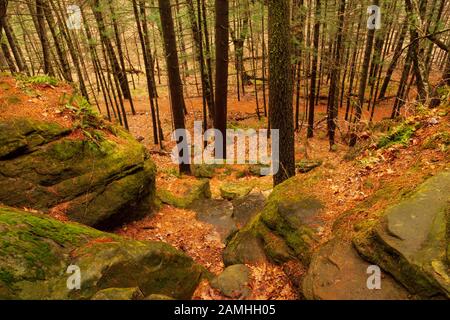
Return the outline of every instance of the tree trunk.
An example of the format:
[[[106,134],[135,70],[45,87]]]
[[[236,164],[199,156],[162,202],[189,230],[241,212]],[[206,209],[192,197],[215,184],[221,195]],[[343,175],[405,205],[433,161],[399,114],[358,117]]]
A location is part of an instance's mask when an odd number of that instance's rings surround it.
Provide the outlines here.
[[[269,105],[270,123],[271,129],[279,130],[279,170],[274,176],[274,185],[278,185],[287,179],[295,175],[294,138],[293,110],[292,101],[292,90],[291,49],[290,23],[289,16],[289,0],[268,0],[269,10],[269,84]]]
[[[228,74],[228,53],[229,27],[228,14],[229,10],[228,5],[228,0],[215,0],[216,20],[215,28],[216,36],[216,80],[214,121],[214,128],[218,130],[222,133],[222,147],[216,143],[215,152],[217,159],[226,159],[226,134],[227,112]],[[221,140],[217,139],[215,140],[218,142]]]
[[[44,10],[44,5],[43,0],[36,0],[36,13],[37,29],[42,48],[44,61],[44,73],[54,77],[54,72],[51,63],[51,56],[49,44],[48,39],[46,33],[45,23]]]
[[[171,103],[174,125],[175,130],[185,130],[184,111],[184,107],[183,86],[181,80],[179,68],[179,64],[173,20],[170,3],[168,0],[158,0],[161,20],[162,30],[164,41],[165,52],[168,74]],[[180,157],[189,156],[183,154],[184,150],[190,150],[186,140],[179,136],[177,142]],[[190,167],[189,163],[180,163],[179,168],[180,172],[190,174]]]
[[[311,70],[311,80],[310,91],[309,104],[308,121],[307,138],[312,138],[314,134],[313,132],[314,122],[315,95],[316,93],[317,76],[317,72],[319,48],[320,24],[320,8],[321,4],[320,0],[316,0],[314,29],[313,42],[314,49],[312,55],[313,53],[313,58]]]
[[[7,8],[8,4],[8,0],[0,0],[0,41],[1,41],[4,22],[6,17]]]
[[[335,56],[333,61],[333,65],[331,69],[331,80],[329,98],[329,104],[327,121],[328,127],[328,134],[329,138],[330,150],[332,150],[335,143],[335,137],[336,123],[338,115],[339,91],[340,69],[341,65],[342,43],[344,22],[345,14],[345,0],[339,0],[339,21],[338,32],[336,41]]]

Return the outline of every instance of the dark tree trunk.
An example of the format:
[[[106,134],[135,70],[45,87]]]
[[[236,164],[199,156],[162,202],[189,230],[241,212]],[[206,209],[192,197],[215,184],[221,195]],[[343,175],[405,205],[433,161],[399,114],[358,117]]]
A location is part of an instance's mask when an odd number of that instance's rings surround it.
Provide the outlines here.
[[[194,5],[193,0],[187,0],[188,9],[190,22],[192,31],[195,44],[196,59],[198,64],[199,63],[202,88],[202,93],[205,98],[208,108],[210,120],[213,120],[212,115],[214,114],[213,95],[211,86],[206,69],[204,58],[203,47],[203,42],[202,27],[201,23],[202,19],[201,14],[201,6],[199,0],[197,0],[197,4],[198,20],[196,20],[195,9]]]
[[[158,0],[164,43],[166,60],[168,73],[171,103],[174,125],[175,129],[185,130],[184,111],[184,107],[183,86],[181,80],[179,68],[179,62],[177,50],[175,34],[170,2],[166,0]],[[187,142],[180,137],[177,142],[179,149],[179,157],[187,156],[183,154],[183,150],[189,150],[189,146],[186,145]],[[190,173],[190,167],[189,163],[180,163],[179,168],[181,173]],[[181,144],[182,142],[185,148],[182,148]]]
[[[269,109],[271,129],[279,130],[279,170],[274,176],[274,184],[277,185],[289,178],[295,175],[294,138],[293,110],[292,101],[292,82],[291,58],[290,54],[291,50],[291,46],[289,10],[289,0],[269,0],[269,27]]]
[[[342,42],[343,34],[345,7],[345,0],[339,0],[339,22],[338,33],[336,41],[335,55],[331,72],[331,80],[329,98],[329,104],[327,121],[328,123],[328,133],[329,139],[330,149],[331,151],[335,143],[335,135],[337,116],[338,118],[339,88],[340,72],[341,62]]]
[[[28,74],[28,69],[26,64],[24,61],[23,56],[21,53],[20,48],[21,47],[17,46],[16,39],[12,30],[8,23],[8,22],[7,18],[4,18],[3,23],[3,29],[5,30],[5,34],[12,52],[18,68],[20,72],[24,72]]]
[[[47,39],[45,24],[44,9],[44,5],[43,0],[36,0],[36,13],[37,29],[42,48],[44,63],[44,73],[54,77],[54,72],[51,63],[51,56],[48,38]]]
[[[215,101],[214,124],[214,128],[220,131],[223,137],[223,142],[222,147],[216,143],[215,151],[217,159],[226,159],[226,134],[227,112],[228,71],[228,53],[229,27],[228,14],[229,10],[228,5],[228,0],[215,0],[216,20],[215,28],[216,36],[216,80]]]
[[[1,42],[3,27],[6,16],[7,8],[8,4],[8,0],[0,0],[0,40]]]
[[[321,4],[320,0],[316,0],[314,29],[313,42],[314,49],[313,52],[313,58],[311,70],[311,80],[310,91],[309,104],[308,121],[307,138],[312,138],[314,134],[313,132],[314,124],[314,119],[315,97],[316,92],[318,59],[319,49],[320,23],[320,8]]]

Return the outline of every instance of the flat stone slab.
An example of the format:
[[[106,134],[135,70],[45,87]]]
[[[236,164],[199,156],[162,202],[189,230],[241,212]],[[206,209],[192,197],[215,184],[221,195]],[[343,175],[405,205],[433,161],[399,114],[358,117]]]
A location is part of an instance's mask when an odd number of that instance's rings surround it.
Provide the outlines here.
[[[238,230],[236,223],[233,218],[233,206],[231,202],[225,200],[205,199],[201,200],[197,200],[193,205],[191,209],[195,211],[197,219],[204,222],[208,223],[214,226],[216,230],[219,234],[224,243],[227,237]]]
[[[371,264],[362,259],[357,253],[350,242],[335,238],[326,244],[316,253],[313,256],[311,264],[302,284],[303,295],[310,300],[404,300],[409,298],[409,294],[407,290],[386,273],[381,272],[381,289],[369,289],[367,285],[367,280],[373,273],[367,273],[368,269]]]
[[[236,199],[232,202],[234,208],[233,213],[233,217],[237,224],[240,229],[247,224],[254,217],[263,210],[266,198],[264,196],[261,192],[253,192],[248,195],[242,198]]]
[[[415,192],[397,204],[387,209],[380,222],[368,232],[356,237],[354,241],[359,252],[369,260],[380,265],[411,291],[425,297],[433,297],[441,295],[450,298],[449,240],[450,200],[450,171],[445,171],[424,182]]]

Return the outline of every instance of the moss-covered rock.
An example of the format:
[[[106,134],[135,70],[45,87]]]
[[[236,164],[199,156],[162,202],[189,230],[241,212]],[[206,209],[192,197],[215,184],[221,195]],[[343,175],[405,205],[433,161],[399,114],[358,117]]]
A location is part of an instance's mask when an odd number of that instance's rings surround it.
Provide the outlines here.
[[[191,206],[196,200],[205,199],[211,198],[210,184],[208,179],[194,179],[187,177],[188,178],[183,178],[173,181],[168,185],[174,190],[167,190],[163,185],[158,185],[157,196],[162,203],[168,204],[174,206],[178,208],[187,208]]]
[[[259,243],[268,257],[279,263],[292,259],[298,259],[305,264],[309,264],[312,247],[316,244],[318,239],[317,235],[321,227],[321,222],[318,218],[319,211],[323,208],[321,202],[314,197],[307,194],[308,185],[314,180],[314,176],[303,180],[298,176],[292,178],[277,186],[270,195],[261,213],[259,214],[230,240],[224,252],[224,260],[226,264],[246,263],[248,259],[245,255],[250,254],[255,244]],[[250,240],[253,238],[258,241]]]
[[[216,165],[206,164],[202,164],[200,165],[193,165],[192,167],[193,175],[198,178],[208,178],[208,179],[213,177],[215,173]]]
[[[223,183],[220,187],[220,192],[223,199],[230,200],[241,198],[247,195],[252,191],[253,187],[252,183],[249,183],[248,181],[245,181],[241,182],[227,182]]]
[[[116,235],[102,232],[76,223],[64,223],[50,218],[42,214],[33,214],[7,207],[0,207],[0,299],[90,299],[94,297],[123,297],[124,288],[138,288],[142,295],[161,294],[180,299],[190,298],[204,272],[203,268],[194,263],[191,258],[162,242],[147,242],[126,240]],[[71,275],[67,271],[70,265],[78,267],[81,278],[80,289],[68,289],[67,283]]]
[[[133,287],[135,288],[110,288],[99,291],[90,299],[92,300],[141,300],[144,298],[142,294],[142,293],[138,287]]]
[[[444,296],[450,298],[450,278],[448,253],[450,216],[450,171],[444,171],[424,183],[411,194],[386,210],[378,223],[369,224],[356,235],[354,242],[359,253],[368,260],[380,266],[391,274],[411,292],[423,297]]]
[[[320,166],[323,162],[320,160],[307,159],[303,159],[296,163],[296,167],[297,171],[301,173],[305,173],[309,172],[314,169]]]
[[[54,123],[47,123],[24,119],[16,119],[12,121],[0,123],[0,202],[17,207],[28,207],[47,212],[57,209],[74,221],[93,226],[105,224],[136,214],[144,203],[150,205],[154,196],[155,167],[142,146],[127,133],[120,129],[116,128],[117,135],[95,142],[70,136],[71,130]]]

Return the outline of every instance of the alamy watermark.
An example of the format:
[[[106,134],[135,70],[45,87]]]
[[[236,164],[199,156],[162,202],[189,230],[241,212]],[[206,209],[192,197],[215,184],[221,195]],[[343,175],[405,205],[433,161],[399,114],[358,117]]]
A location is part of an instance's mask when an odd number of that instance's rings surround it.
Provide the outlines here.
[[[367,278],[366,285],[369,290],[380,290],[381,288],[381,270],[379,266],[375,265],[370,265],[367,269],[367,274],[371,275]]]
[[[66,271],[67,274],[71,274],[67,279],[66,283],[67,289],[72,290],[80,290],[81,288],[81,269],[76,265],[69,265]]]
[[[367,22],[367,28],[370,30],[377,30],[381,29],[381,8],[376,5],[372,5],[368,7],[367,12],[369,15]]]
[[[171,156],[173,163],[178,164],[262,164],[261,175],[273,175],[277,173],[279,169],[279,129],[271,129],[269,138],[269,130],[265,129],[256,130],[254,129],[242,130],[226,129],[226,137],[217,129],[210,129],[202,133],[202,121],[194,121],[194,133],[193,140],[188,130],[184,129],[175,130],[172,135],[172,141],[177,141],[178,143],[172,150]],[[226,154],[224,156],[223,144],[226,138]],[[271,151],[269,155],[269,139],[271,140]]]
[[[67,22],[67,26],[69,30],[77,30],[81,29],[81,24],[82,18],[80,6],[72,4],[67,6],[67,11],[68,17]]]

